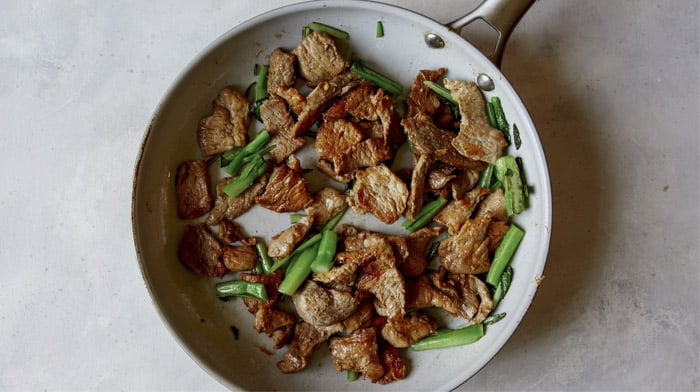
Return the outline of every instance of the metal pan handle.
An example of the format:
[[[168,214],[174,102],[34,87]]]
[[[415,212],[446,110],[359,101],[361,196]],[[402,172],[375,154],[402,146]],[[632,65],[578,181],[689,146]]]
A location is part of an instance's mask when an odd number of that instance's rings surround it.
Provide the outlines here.
[[[491,54],[485,53],[494,64],[500,68],[502,58],[505,45],[511,33],[521,18],[536,0],[484,0],[480,5],[468,14],[454,21],[447,24],[446,26],[460,34],[463,28],[476,20],[481,19],[490,25],[498,34],[498,38],[494,49]]]

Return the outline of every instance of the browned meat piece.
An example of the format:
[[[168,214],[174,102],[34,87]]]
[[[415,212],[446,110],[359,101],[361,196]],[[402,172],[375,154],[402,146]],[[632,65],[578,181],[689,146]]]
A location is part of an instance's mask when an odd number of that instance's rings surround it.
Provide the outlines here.
[[[480,174],[480,170],[467,170],[462,172],[454,179],[450,183],[452,198],[457,200],[458,199],[463,199],[466,193],[472,189],[477,183],[479,179]]]
[[[387,167],[383,164],[355,172],[355,181],[352,188],[349,193],[348,203],[359,213],[370,212],[383,222],[389,224],[395,222],[405,210],[408,196],[408,190],[405,184]]]
[[[327,81],[322,82],[308,94],[302,110],[299,114],[293,130],[294,137],[300,137],[307,131],[310,126],[320,118],[324,109],[337,97],[345,93],[360,83],[361,79],[358,75],[352,72],[346,72],[338,75]]]
[[[502,155],[503,149],[508,145],[501,131],[490,126],[486,112],[486,106],[483,95],[475,83],[445,79],[444,84],[450,91],[453,98],[458,102],[461,116],[459,135],[450,142],[460,154],[471,159],[490,163],[494,163]]]
[[[244,213],[255,203],[255,197],[262,192],[267,181],[267,175],[264,175],[259,178],[245,191],[240,195],[234,198],[230,197],[222,191],[223,187],[231,181],[233,181],[234,177],[228,177],[221,180],[216,187],[216,199],[214,207],[206,218],[206,224],[211,225],[216,225],[224,218],[232,220]]]
[[[405,216],[410,219],[415,219],[418,212],[422,209],[424,200],[424,190],[428,171],[430,167],[430,160],[427,155],[419,154],[414,154],[414,164],[411,179],[409,196],[407,202],[407,207],[405,212]]]
[[[330,107],[324,112],[324,120],[348,119],[354,122],[358,122],[362,120],[366,120],[373,121],[378,119],[375,109],[370,106],[370,96],[376,92],[377,87],[368,81],[362,81],[359,85],[341,97]]]
[[[295,87],[296,75],[295,68],[297,61],[296,56],[285,52],[278,48],[273,51],[270,56],[268,73],[267,86],[268,92],[273,95],[276,95],[284,99],[293,111],[297,114],[301,112],[305,99]]]
[[[241,273],[240,278],[244,281],[262,283],[265,285],[268,296],[268,301],[263,301],[252,298],[242,298],[250,313],[255,315],[253,326],[258,333],[264,333],[273,340],[273,348],[278,349],[285,345],[291,339],[297,319],[294,315],[276,308],[276,304],[280,294],[277,290],[282,278],[282,272],[279,270],[274,273],[262,275],[256,274]]]
[[[439,275],[436,271],[429,274],[420,276],[416,279],[412,279],[406,280],[406,307],[413,307],[423,308],[432,307],[438,307],[443,309],[450,315],[458,317],[469,318],[468,314],[463,308],[457,292],[453,289],[446,288],[442,291],[438,287],[442,285],[439,281]],[[437,280],[437,285],[433,282]]]
[[[328,187],[324,187],[313,195],[314,202],[305,209],[305,214],[313,219],[313,225],[319,226],[324,224],[337,214],[347,208],[347,201],[345,196],[335,189]]]
[[[223,247],[214,234],[203,223],[195,226],[188,225],[180,242],[178,250],[178,254],[180,261],[192,270],[200,275],[212,277],[221,277],[226,274],[227,270],[221,259],[223,252]]]
[[[312,226],[312,219],[307,216],[301,219],[296,223],[287,229],[272,237],[268,247],[268,256],[276,258],[282,258],[288,256],[305,237],[309,232]]]
[[[380,243],[367,250],[376,251],[376,258],[360,269],[357,281],[357,289],[370,292],[375,296],[374,305],[375,309],[378,314],[389,318],[401,318],[405,313],[405,295],[404,278],[398,270],[396,266],[396,260],[394,256],[393,250],[387,240],[383,239]]]
[[[281,134],[291,136],[292,129],[294,125],[294,120],[290,114],[286,103],[281,98],[271,94],[260,106],[260,116],[263,123],[263,127],[272,135]]]
[[[312,279],[324,285],[324,286],[343,291],[351,291],[355,283],[358,268],[363,264],[358,259],[358,262],[353,262],[341,252],[337,254],[342,258],[344,258],[345,263],[340,265],[336,265],[328,271],[316,274],[315,273]]]
[[[487,233],[491,218],[487,216],[466,221],[457,234],[442,240],[438,249],[441,265],[447,270],[453,273],[470,274],[478,274],[488,272],[491,262],[489,258],[489,240]]]
[[[458,233],[463,225],[470,217],[479,204],[491,191],[487,188],[483,188],[477,187],[468,192],[462,200],[452,200],[435,216],[434,220],[439,223],[446,225],[450,234],[454,235]]]
[[[284,355],[282,360],[277,363],[278,368],[284,373],[290,373],[300,371],[306,367],[309,359],[315,350],[329,338],[331,334],[330,330],[322,329],[320,330],[307,322],[301,321],[296,326],[294,330],[294,336],[288,350]]]
[[[319,327],[326,327],[346,319],[355,311],[359,303],[351,292],[325,288],[321,286],[312,280],[308,280],[292,297],[296,310],[300,317],[305,321]]]
[[[488,315],[492,311],[493,303],[490,292],[486,284],[473,274],[449,274],[447,280],[456,289],[463,304],[466,304],[468,309],[470,309],[470,321],[476,324],[481,323]],[[476,309],[475,313],[472,309]]]
[[[502,240],[509,228],[507,221],[500,220],[496,220],[492,219],[489,225],[487,233],[488,241],[488,249],[491,254],[494,254],[499,246]]]
[[[370,300],[366,300],[360,303],[353,314],[341,322],[342,328],[347,335],[359,329],[368,327],[374,315],[374,306]]]
[[[400,356],[397,348],[385,343],[380,344],[379,352],[380,362],[385,369],[385,374],[376,382],[380,384],[386,384],[395,380],[399,380],[405,378],[406,372],[406,365],[404,361]]]
[[[308,184],[299,171],[291,168],[287,164],[276,167],[273,171],[263,193],[255,197],[255,201],[263,207],[278,212],[292,212],[301,210],[309,206],[313,201]]]
[[[408,250],[408,255],[399,266],[399,269],[405,277],[415,277],[421,275],[427,269],[428,261],[425,256],[428,247],[432,240],[441,234],[444,229],[438,225],[434,227],[426,227],[412,233],[405,237]]]
[[[406,117],[413,117],[419,114],[431,119],[440,105],[440,101],[435,93],[423,83],[427,81],[437,82],[447,71],[444,67],[434,70],[421,70],[413,81],[407,100],[408,112]]]
[[[368,139],[354,145],[350,148],[349,152],[333,160],[336,173],[339,175],[351,174],[356,170],[361,168],[373,166],[392,158],[394,154],[393,150],[390,148],[380,139],[372,138],[374,139]]]
[[[357,144],[362,140],[363,136],[357,127],[350,121],[343,119],[336,119],[334,120],[327,120],[322,123],[319,129],[314,142],[314,147],[318,157],[321,159],[333,160],[349,152],[353,145]]]
[[[342,183],[349,183],[353,178],[352,173],[342,175],[338,175],[335,171],[334,165],[331,161],[324,159],[318,159],[316,162],[316,166],[319,171],[324,174],[336,181]]]
[[[193,219],[201,216],[209,211],[212,206],[212,195],[209,186],[209,182],[206,162],[203,160],[194,160],[181,163],[178,168],[176,176],[176,191],[178,216],[182,219]]]
[[[246,144],[248,136],[247,134],[250,121],[249,104],[247,98],[232,87],[225,87],[220,93],[213,103],[213,113],[200,121],[197,136],[201,152],[204,156],[208,156],[224,152],[238,146],[242,146]]]
[[[228,244],[236,242],[245,240],[246,239],[239,226],[233,222],[227,219],[223,219],[219,225],[219,237],[224,243]]]
[[[349,64],[339,53],[332,38],[327,34],[323,32],[313,32],[302,39],[298,45],[292,52],[298,58],[298,67],[300,75],[306,80],[309,86],[313,87],[345,71],[349,68]]]
[[[224,247],[223,254],[223,263],[228,269],[235,272],[249,270],[255,268],[258,259],[257,252],[254,246],[230,246],[228,245]]]
[[[402,124],[405,128],[409,140],[413,145],[415,153],[427,155],[431,158],[459,168],[481,169],[486,166],[482,163],[463,156],[452,146],[451,141],[455,136],[453,133],[440,129],[433,123],[429,119],[417,117],[411,118],[404,118]]]
[[[438,330],[438,323],[429,314],[422,312],[413,312],[408,314],[403,319],[388,320],[381,331],[382,337],[393,346],[397,348],[403,348],[408,347],[417,341],[426,336]]]
[[[304,146],[306,141],[304,137],[287,137],[286,135],[279,133],[281,134],[272,135],[269,144],[270,146],[274,145],[276,147],[269,152],[275,164],[281,164],[282,162]]]
[[[374,384],[385,374],[385,368],[381,365],[378,353],[378,345],[375,327],[360,329],[345,337],[335,337],[330,339],[329,348],[335,369],[340,372],[341,371],[353,370],[362,374],[363,378],[370,379]]]
[[[387,241],[386,235],[380,233],[368,231],[360,231],[360,230],[348,225],[343,225],[342,229],[344,236],[344,250],[349,252],[367,249],[377,246],[384,246]]]
[[[479,208],[476,214],[477,217],[489,215],[495,220],[503,221],[507,221],[508,219],[505,202],[505,197],[502,188],[498,188],[490,194],[479,204]]]
[[[427,174],[427,181],[428,189],[432,191],[440,190],[447,186],[450,181],[457,177],[456,168],[452,166],[441,163],[434,165]]]

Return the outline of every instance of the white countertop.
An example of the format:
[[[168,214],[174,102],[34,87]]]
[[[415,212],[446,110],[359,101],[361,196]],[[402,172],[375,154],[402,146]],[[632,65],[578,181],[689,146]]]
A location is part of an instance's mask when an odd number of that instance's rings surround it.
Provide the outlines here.
[[[698,1],[539,1],[531,8],[513,34],[501,67],[529,108],[549,161],[554,200],[552,240],[544,281],[523,323],[498,355],[459,390],[700,390],[700,170],[700,14]],[[145,127],[160,98],[182,68],[208,43],[239,22],[290,2],[281,0],[237,1],[91,1],[6,0],[0,8],[0,196],[0,214],[5,223],[0,230],[0,390],[223,390],[222,386],[191,360],[160,320],[141,277],[133,243],[130,216],[133,169]],[[479,1],[437,1],[391,1],[446,23]]]

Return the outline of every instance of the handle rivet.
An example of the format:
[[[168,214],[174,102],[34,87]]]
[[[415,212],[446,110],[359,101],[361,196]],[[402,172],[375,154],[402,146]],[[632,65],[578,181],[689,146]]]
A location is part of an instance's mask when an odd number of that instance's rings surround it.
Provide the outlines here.
[[[491,77],[483,73],[482,73],[477,76],[476,83],[479,88],[485,91],[489,91],[494,90],[495,86],[494,82]]]
[[[442,48],[446,45],[445,44],[444,40],[438,35],[434,33],[429,33],[425,34],[425,41],[428,46],[432,48]]]

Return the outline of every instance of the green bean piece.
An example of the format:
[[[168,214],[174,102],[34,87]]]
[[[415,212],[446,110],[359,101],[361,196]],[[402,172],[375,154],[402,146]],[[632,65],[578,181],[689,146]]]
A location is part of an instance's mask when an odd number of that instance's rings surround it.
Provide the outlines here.
[[[507,292],[509,288],[512,281],[513,273],[513,269],[509,264],[503,272],[499,280],[493,295],[492,298],[493,303],[492,308],[496,309],[501,300],[503,299]]]
[[[361,60],[357,60],[351,65],[350,70],[354,72],[363,78],[372,82],[392,95],[396,96],[401,95],[402,87],[398,83],[366,65]]]
[[[318,22],[312,22],[307,25],[311,30],[315,31],[324,32],[329,35],[336,38],[345,39],[349,39],[349,33],[336,27],[325,24]]]
[[[515,158],[509,155],[505,155],[497,159],[495,165],[496,177],[503,185],[505,200],[507,215],[510,216],[517,215],[526,209],[526,190],[524,186],[520,172],[520,168]]]
[[[502,319],[506,316],[506,312],[501,312],[503,313],[494,314],[487,317],[482,323],[485,326],[494,324]]]
[[[342,218],[347,210],[347,208],[334,215],[325,225],[324,225],[321,231],[333,230]]]
[[[453,105],[457,105],[458,107],[458,102],[451,96],[451,92],[444,86],[434,82],[427,80],[426,79],[423,83],[433,91],[440,97]]]
[[[331,230],[324,230],[322,233],[322,237],[320,241],[317,254],[311,265],[311,270],[316,273],[326,272],[332,268],[336,252],[338,237],[335,231]]]
[[[251,297],[265,301],[269,300],[267,294],[264,284],[255,282],[249,282],[241,280],[230,280],[232,281],[221,282],[217,283],[215,287],[217,297],[224,298],[234,296],[238,296]]]
[[[474,324],[469,326],[453,330],[447,329],[439,331],[426,337],[411,345],[411,349],[414,351],[419,351],[444,348],[464,345],[474,343],[484,336],[484,331],[483,324]]]
[[[383,24],[381,20],[376,22],[376,38],[380,38],[384,36],[384,33]]]
[[[222,191],[230,197],[237,197],[250,187],[255,180],[267,171],[267,165],[261,155],[257,155],[254,159],[243,168],[241,175],[230,182],[223,187]]]
[[[359,377],[359,373],[353,370],[347,370],[346,375],[346,379],[348,382],[352,382],[356,381]]]
[[[311,272],[311,264],[314,260],[318,249],[318,245],[309,247],[300,253],[298,257],[292,265],[288,268],[284,277],[278,289],[279,292],[290,296],[294,294],[303,283]]]
[[[271,268],[271,272],[274,272],[278,269],[288,264],[293,259],[303,251],[309,247],[317,244],[323,236],[319,233],[309,238],[295,249],[291,254],[276,262]]]
[[[413,232],[423,227],[429,223],[439,212],[448,202],[445,198],[440,197],[437,199],[432,201],[424,206],[421,210],[417,215],[415,220],[406,219],[401,225],[409,232]]]
[[[260,264],[262,268],[262,274],[270,274],[272,266],[274,264],[273,261],[268,254],[266,245],[262,240],[258,240],[255,245],[260,259]]]
[[[509,264],[524,235],[524,231],[514,224],[511,224],[508,230],[504,236],[495,253],[493,260],[486,277],[486,282],[496,288],[504,271]]]

